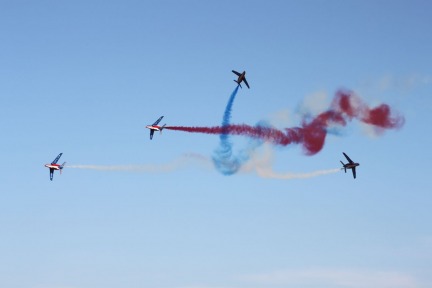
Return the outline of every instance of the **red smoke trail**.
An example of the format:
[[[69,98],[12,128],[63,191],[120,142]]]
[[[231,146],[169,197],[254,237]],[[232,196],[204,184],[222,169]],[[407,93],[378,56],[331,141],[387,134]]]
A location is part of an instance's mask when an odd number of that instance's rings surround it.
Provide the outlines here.
[[[262,126],[251,126],[246,124],[209,127],[194,127],[174,126],[164,127],[166,129],[196,133],[240,135],[258,139],[278,145],[285,146],[292,144],[302,144],[307,155],[313,155],[319,152],[323,147],[327,133],[327,128],[332,125],[346,126],[347,122],[353,119],[357,119],[364,123],[370,124],[383,129],[396,129],[402,127],[404,123],[404,118],[400,116],[391,117],[391,109],[386,103],[372,109],[362,102],[360,98],[351,92],[343,91],[338,91],[335,96],[329,109],[323,112],[310,121],[303,120],[301,127],[286,128],[282,130],[270,127]]]

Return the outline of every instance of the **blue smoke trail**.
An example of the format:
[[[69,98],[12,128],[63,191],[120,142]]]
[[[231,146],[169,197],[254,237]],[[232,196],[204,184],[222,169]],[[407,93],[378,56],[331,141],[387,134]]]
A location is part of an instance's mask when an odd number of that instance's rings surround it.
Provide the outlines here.
[[[232,106],[238,91],[239,87],[240,86],[237,86],[232,93],[227,104],[224,114],[222,124],[222,126],[228,126],[230,123]]]
[[[223,133],[219,136],[220,140],[219,147],[215,149],[215,153],[213,157],[212,157],[214,164],[218,171],[225,175],[231,175],[236,173],[245,162],[249,160],[251,155],[256,148],[260,146],[263,142],[262,140],[250,139],[246,149],[240,151],[238,155],[234,155],[232,150],[233,144],[231,143],[229,135],[227,133]],[[230,126],[231,113],[232,107],[239,88],[239,86],[237,86],[231,95],[227,104],[223,117],[222,123],[222,127]],[[261,123],[256,125],[262,125]]]
[[[215,150],[215,154],[212,158],[215,166],[222,174],[227,175],[231,175],[237,172],[241,165],[240,159],[232,155],[232,144],[229,139],[229,134],[223,133],[219,136],[220,140],[219,147]],[[238,91],[239,87],[238,85],[232,93],[227,104],[223,117],[222,123],[222,127],[227,127],[230,123],[232,106]]]

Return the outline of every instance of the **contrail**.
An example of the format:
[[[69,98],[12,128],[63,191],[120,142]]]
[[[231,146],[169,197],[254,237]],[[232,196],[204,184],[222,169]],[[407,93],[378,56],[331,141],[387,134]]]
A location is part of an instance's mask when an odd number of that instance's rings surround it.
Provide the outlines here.
[[[70,165],[64,166],[67,168],[84,169],[104,171],[119,171],[149,173],[164,173],[173,171],[181,169],[191,165],[197,164],[202,167],[207,168],[211,168],[211,162],[205,157],[198,154],[191,154],[185,154],[173,161],[169,163],[163,164],[139,164],[117,165],[88,165],[90,164],[82,165]]]
[[[358,96],[351,92],[343,91],[338,91],[335,96],[329,109],[321,113],[310,121],[303,119],[301,126],[289,128],[282,130],[260,124],[253,126],[244,124],[236,125],[226,125],[210,127],[199,127],[169,126],[164,128],[166,129],[196,133],[216,134],[221,135],[221,147],[226,148],[226,154],[230,156],[231,150],[227,135],[241,135],[271,143],[275,145],[286,146],[292,144],[301,144],[306,155],[313,155],[319,152],[323,147],[328,130],[333,126],[346,126],[349,121],[356,119],[364,123],[383,129],[396,129],[401,128],[404,124],[405,120],[403,116],[397,115],[392,117],[392,111],[388,104],[382,104],[374,108],[369,108]]]

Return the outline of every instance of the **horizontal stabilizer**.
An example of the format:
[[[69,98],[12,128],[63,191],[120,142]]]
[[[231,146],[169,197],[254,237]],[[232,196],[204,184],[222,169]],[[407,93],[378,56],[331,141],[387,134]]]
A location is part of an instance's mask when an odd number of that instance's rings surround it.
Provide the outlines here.
[[[236,80],[232,80],[238,84],[238,87],[239,85],[241,89],[242,88],[241,84],[237,81]]]

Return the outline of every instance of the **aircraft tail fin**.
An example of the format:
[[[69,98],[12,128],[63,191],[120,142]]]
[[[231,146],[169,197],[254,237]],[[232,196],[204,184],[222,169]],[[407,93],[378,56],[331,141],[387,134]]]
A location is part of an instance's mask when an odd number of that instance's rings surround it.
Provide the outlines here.
[[[345,164],[341,161],[340,161],[343,166],[341,169],[343,169],[345,172],[346,174],[346,169]]]
[[[62,174],[62,171],[66,163],[65,161],[60,167],[60,174]]]
[[[242,88],[241,84],[239,84],[241,83],[235,80],[232,80],[238,84],[238,87],[239,85],[241,89]]]

